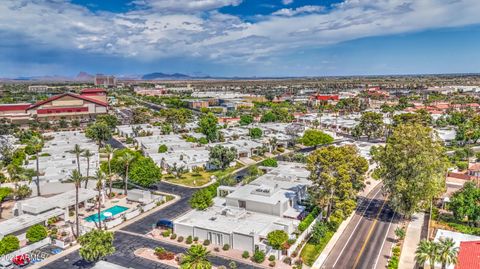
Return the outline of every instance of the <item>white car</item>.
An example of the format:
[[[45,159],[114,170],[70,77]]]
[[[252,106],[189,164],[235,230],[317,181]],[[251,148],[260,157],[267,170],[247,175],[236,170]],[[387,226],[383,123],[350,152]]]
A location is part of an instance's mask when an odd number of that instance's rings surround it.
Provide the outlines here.
[[[0,269],[12,269],[14,268],[12,263],[9,261],[0,260]]]

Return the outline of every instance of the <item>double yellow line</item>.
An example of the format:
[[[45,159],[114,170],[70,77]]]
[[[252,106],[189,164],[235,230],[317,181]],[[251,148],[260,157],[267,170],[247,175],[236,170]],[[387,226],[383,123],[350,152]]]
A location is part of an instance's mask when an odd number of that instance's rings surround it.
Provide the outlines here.
[[[363,253],[369,240],[372,235],[373,231],[376,226],[378,222],[378,218],[381,213],[382,212],[384,207],[387,202],[388,196],[386,196],[384,201],[379,211],[376,216],[374,221],[368,232],[367,237],[363,244],[361,249],[355,260],[355,262],[353,266],[353,269],[355,269],[356,268]]]

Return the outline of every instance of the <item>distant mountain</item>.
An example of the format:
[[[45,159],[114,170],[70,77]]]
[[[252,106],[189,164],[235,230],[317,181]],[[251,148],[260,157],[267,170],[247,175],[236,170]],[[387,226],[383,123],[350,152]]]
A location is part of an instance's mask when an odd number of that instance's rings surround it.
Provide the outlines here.
[[[87,73],[82,71],[83,72],[79,72],[77,76],[76,75],[75,80],[80,81],[92,81],[94,77],[93,75]]]
[[[146,74],[142,76],[142,79],[145,80],[174,80],[178,79],[179,80],[184,79],[188,79],[193,78],[188,75],[183,74],[179,73],[168,74],[159,72],[155,72],[155,73]]]

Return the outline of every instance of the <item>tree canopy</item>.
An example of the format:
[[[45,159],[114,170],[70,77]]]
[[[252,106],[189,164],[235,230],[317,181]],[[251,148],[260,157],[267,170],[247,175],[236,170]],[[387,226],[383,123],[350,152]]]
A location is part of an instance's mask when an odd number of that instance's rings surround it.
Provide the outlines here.
[[[308,158],[307,168],[310,172],[310,178],[313,182],[313,186],[310,190],[313,201],[321,208],[327,207],[327,219],[338,223],[351,213],[356,205],[356,193],[364,188],[364,183],[365,175],[368,169],[368,163],[366,159],[361,156],[355,146],[349,145],[339,147],[331,146],[315,150]]]
[[[303,136],[300,140],[303,145],[308,146],[315,146],[329,144],[333,142],[335,140],[331,136],[321,131],[312,129],[310,129],[305,131]]]
[[[27,238],[29,243],[34,243],[42,240],[46,238],[48,234],[47,232],[47,228],[45,226],[38,224],[33,226],[32,226],[27,230],[26,234],[26,238]]]
[[[208,113],[208,114],[202,116],[199,121],[198,125],[199,125],[200,132],[204,134],[208,140],[210,142],[217,141],[218,139],[218,128],[217,123],[218,125],[218,120],[216,116],[212,113]]]
[[[285,243],[288,239],[288,235],[285,231],[281,230],[276,230],[272,231],[267,234],[267,238],[268,244],[274,248],[275,249],[281,249],[283,243]]]
[[[385,191],[389,196],[389,202],[395,210],[409,217],[414,213],[430,204],[431,200],[439,195],[445,189],[445,177],[448,161],[445,154],[445,151],[439,139],[434,134],[431,128],[418,124],[402,124],[395,128],[392,134],[388,139],[384,147],[374,147],[371,151],[373,159],[378,165],[374,171],[374,177],[382,179]]]
[[[263,133],[261,129],[259,128],[252,128],[250,129],[249,130],[249,136],[254,139],[257,139],[262,137]]]
[[[476,187],[474,182],[467,182],[462,189],[458,191],[453,194],[448,205],[448,208],[453,211],[454,216],[458,221],[462,222],[466,220],[470,225],[480,226],[480,188]]]
[[[384,132],[384,128],[383,115],[380,113],[368,111],[363,113],[362,113],[359,124],[355,127],[354,131],[356,136],[360,136],[363,135],[367,136],[368,141],[372,138],[377,138],[382,136]]]
[[[210,149],[209,162],[209,164],[217,168],[218,169],[224,169],[228,167],[230,163],[234,161],[235,160],[237,156],[237,152],[236,148],[230,147],[232,148],[228,148],[221,145],[217,145]]]
[[[111,127],[104,122],[97,122],[93,124],[92,124],[87,127],[85,131],[85,135],[86,137],[96,141],[101,147],[104,142],[105,142],[109,140],[112,136]]]
[[[254,119],[252,115],[248,114],[244,114],[246,115],[241,115],[240,118],[239,124],[243,126],[245,125],[249,125],[249,124],[253,123]]]
[[[78,240],[81,246],[80,251],[80,256],[85,260],[91,262],[97,261],[115,252],[115,249],[113,245],[114,236],[113,232],[101,230],[94,229],[79,237]]]
[[[194,244],[196,245],[193,245],[187,250],[185,254],[181,260],[181,264],[180,268],[183,269],[211,269],[212,265],[210,261],[208,261],[208,257],[210,253],[207,249],[208,248],[201,246],[203,245]]]

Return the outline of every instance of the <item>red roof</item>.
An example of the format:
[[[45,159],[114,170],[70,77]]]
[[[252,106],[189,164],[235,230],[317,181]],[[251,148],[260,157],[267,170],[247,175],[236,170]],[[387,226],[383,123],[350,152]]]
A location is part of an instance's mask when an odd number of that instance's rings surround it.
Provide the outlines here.
[[[105,103],[95,99],[79,95],[71,93],[65,93],[58,95],[54,96],[42,101],[36,103],[30,106],[27,110],[37,107],[44,104],[58,99],[68,95],[69,96],[87,101],[93,103],[103,106],[107,106],[107,103]]]
[[[339,95],[315,95],[311,97],[315,98],[314,99],[322,101],[335,100],[339,100]]]
[[[1,105],[0,106],[0,111],[17,111],[21,110],[25,111],[31,104],[3,104]]]
[[[105,89],[99,88],[86,88],[81,90],[81,94],[88,93],[105,93],[106,91]]]
[[[460,242],[460,246],[457,265],[456,264],[455,269],[467,269],[480,268],[480,241],[467,241],[465,242]]]

